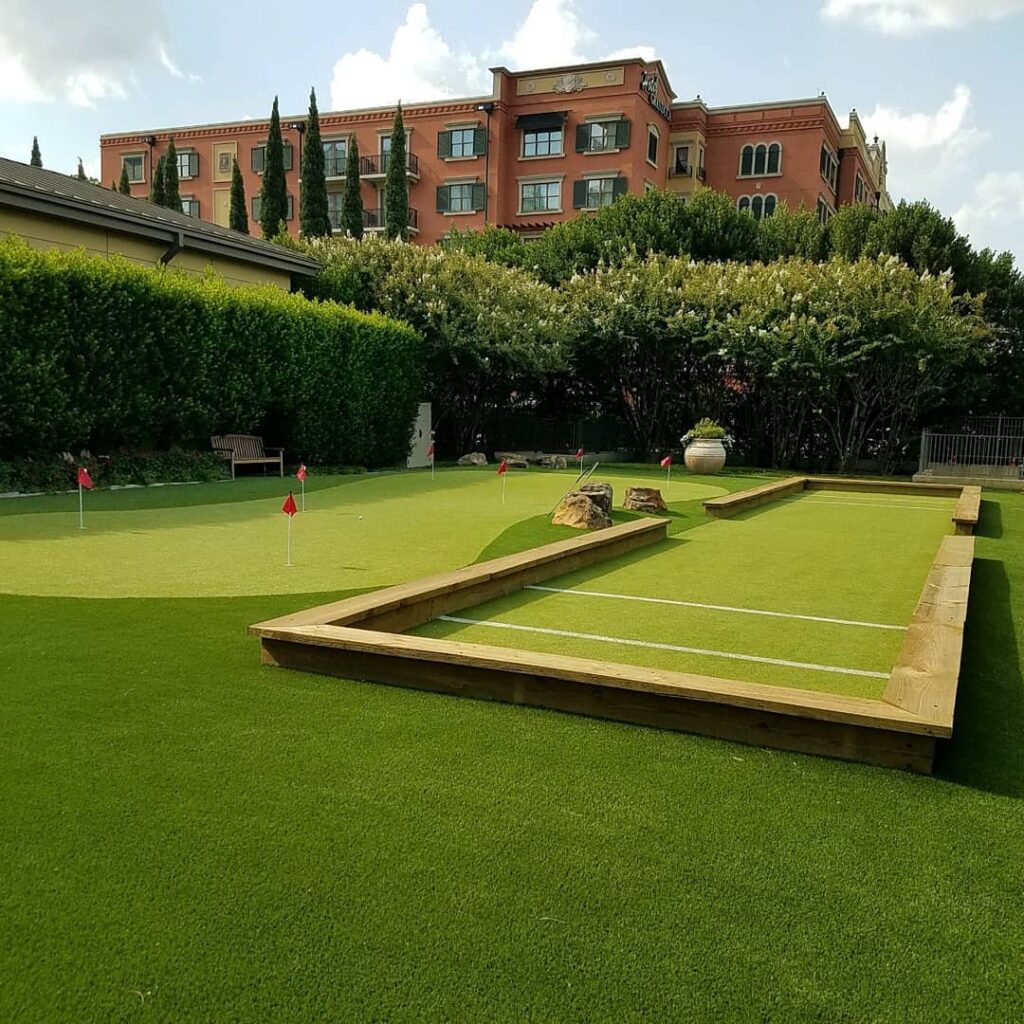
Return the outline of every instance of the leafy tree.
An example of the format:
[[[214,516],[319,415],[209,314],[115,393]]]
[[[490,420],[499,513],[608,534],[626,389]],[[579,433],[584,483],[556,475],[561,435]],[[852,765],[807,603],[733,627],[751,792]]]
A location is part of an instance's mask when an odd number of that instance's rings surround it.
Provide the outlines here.
[[[161,156],[158,160],[156,167],[153,173],[153,177],[149,199],[155,205],[163,207],[165,204],[165,158]]]
[[[388,239],[408,240],[408,225],[409,207],[408,180],[406,175],[407,153],[406,135],[403,121],[401,103],[399,103],[396,110],[391,137],[391,145],[385,180],[385,234]]]
[[[30,161],[31,166],[42,168],[43,166],[40,148],[38,142],[38,138],[34,135],[32,145]]]
[[[758,221],[757,244],[757,257],[765,262],[795,256],[813,260],[823,259],[826,253],[826,238],[825,231],[818,219],[816,212],[808,210],[802,205],[796,210],[790,210],[785,202],[780,202],[773,214]]]
[[[865,254],[868,236],[879,215],[873,208],[861,204],[843,205],[829,221],[826,229],[827,241],[830,252],[835,255],[851,261],[858,259]]]
[[[342,213],[342,226],[345,232],[354,239],[361,240],[364,232],[363,207],[361,189],[358,145],[354,134],[350,139],[346,156],[345,185]]]
[[[168,148],[164,164],[164,198],[163,205],[168,208],[180,213],[182,209],[179,186],[179,180],[177,154],[173,136],[169,140]]]
[[[508,266],[524,267],[532,265],[532,254],[530,244],[524,241],[521,235],[515,230],[488,225],[481,230],[467,230],[463,231],[453,228],[449,235],[441,244],[448,251],[459,251],[481,256],[493,262]]]
[[[88,177],[85,171],[83,162],[81,157],[79,157],[78,161],[76,177],[78,181],[89,181]]]
[[[686,226],[687,236],[681,249],[696,260],[744,260],[752,258],[756,254],[757,242],[757,222],[748,214],[739,212],[730,196],[703,187],[696,190],[686,205]]]
[[[306,137],[301,170],[300,225],[301,234],[306,237],[330,236],[331,231],[326,184],[325,163],[315,91],[311,89]]]
[[[261,201],[260,220],[263,237],[271,240],[287,222],[287,192],[284,165],[283,145],[277,97],[274,97],[267,140],[260,196]]]
[[[958,284],[965,278],[973,257],[968,240],[958,232],[951,218],[945,217],[925,201],[910,203],[902,200],[895,209],[875,221],[868,230],[863,254],[872,257],[884,254],[894,255],[915,270],[936,275],[949,271]]]
[[[131,195],[131,191],[130,182],[126,166],[122,165],[122,169],[118,189],[121,194],[127,195]]]
[[[229,227],[237,231],[248,233],[249,227],[243,178],[237,160],[233,158],[230,197]]]

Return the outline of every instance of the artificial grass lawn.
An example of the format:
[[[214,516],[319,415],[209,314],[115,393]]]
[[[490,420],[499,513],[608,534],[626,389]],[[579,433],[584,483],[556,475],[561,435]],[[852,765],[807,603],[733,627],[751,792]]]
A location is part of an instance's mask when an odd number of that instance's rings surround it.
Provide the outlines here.
[[[938,778],[921,777],[542,711],[263,669],[245,625],[328,599],[325,593],[150,599],[0,596],[0,1017],[6,1021],[815,1021],[1004,1021],[1016,1018],[1024,993],[1024,904],[1019,858],[1024,842],[1024,699],[1019,652],[1024,633],[1024,497],[985,492],[954,737],[942,750]],[[515,523],[486,547],[550,538],[542,522]],[[700,521],[696,504],[680,503],[672,523],[678,531]],[[147,563],[118,563],[119,579],[146,573]],[[409,534],[399,541],[415,561],[423,538]],[[754,481],[725,476],[714,482],[734,490]]]
[[[823,491],[761,507],[731,519],[709,521],[663,543],[545,582],[544,587],[592,593],[588,595],[525,590],[452,614],[457,618],[561,631],[545,633],[436,620],[411,631],[419,635],[823,691],[880,699],[904,638],[900,631],[596,597],[592,592],[671,600],[903,626],[908,624],[942,537],[952,531],[953,499],[863,495]],[[867,676],[728,658],[729,653],[877,673]],[[724,652],[721,657],[595,640],[595,636]],[[588,634],[584,637],[563,636],[563,632]]]

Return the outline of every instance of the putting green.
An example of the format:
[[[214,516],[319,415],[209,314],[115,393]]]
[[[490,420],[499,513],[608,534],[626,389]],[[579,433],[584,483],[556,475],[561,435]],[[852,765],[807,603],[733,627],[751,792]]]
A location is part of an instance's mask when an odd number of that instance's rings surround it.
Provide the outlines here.
[[[468,564],[506,530],[525,519],[547,513],[576,478],[574,471],[510,471],[503,505],[500,480],[492,469],[439,470],[433,482],[428,472],[338,477],[334,487],[322,478],[293,524],[293,567],[286,567],[286,518],[280,510],[283,498],[295,480],[281,480],[280,494],[258,500],[165,507],[116,508],[121,493],[125,505],[153,492],[134,491],[86,496],[86,531],[78,530],[76,497],[66,496],[66,511],[31,512],[34,504],[52,508],[54,498],[23,499],[25,513],[0,516],[0,592],[44,596],[107,597],[184,597],[308,593],[383,586]],[[608,468],[598,478],[613,481],[618,501],[629,484],[664,487],[664,476],[655,471]],[[683,478],[672,483],[670,503],[695,501],[726,493],[725,488]],[[194,502],[204,486],[219,494],[229,484],[165,489]]]
[[[415,633],[484,644],[571,655],[649,667],[871,697],[880,697],[942,536],[951,532],[952,499],[811,492],[728,519],[711,521],[667,542],[546,582],[543,589],[528,589],[421,626]]]

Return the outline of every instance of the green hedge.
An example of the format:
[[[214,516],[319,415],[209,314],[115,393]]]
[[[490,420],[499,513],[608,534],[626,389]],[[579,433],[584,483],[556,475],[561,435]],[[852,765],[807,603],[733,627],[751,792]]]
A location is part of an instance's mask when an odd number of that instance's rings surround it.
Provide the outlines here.
[[[16,239],[0,240],[0,458],[86,448],[98,453],[123,449],[166,449],[176,444],[208,445],[209,434],[221,432],[262,432],[268,445],[285,445],[289,459],[377,466],[404,460],[421,388],[420,341],[412,328],[377,314],[363,314],[331,302],[316,302],[269,287],[231,288],[213,276],[202,279],[169,270],[150,270],[121,260],[93,258],[79,252],[37,252]]]

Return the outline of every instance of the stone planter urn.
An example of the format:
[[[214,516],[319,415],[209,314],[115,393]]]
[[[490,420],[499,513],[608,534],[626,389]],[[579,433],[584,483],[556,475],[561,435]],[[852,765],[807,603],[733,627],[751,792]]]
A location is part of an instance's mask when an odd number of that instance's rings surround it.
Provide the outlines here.
[[[684,459],[687,469],[694,474],[712,475],[718,472],[724,467],[726,460],[726,451],[721,439],[693,439],[685,449]]]

